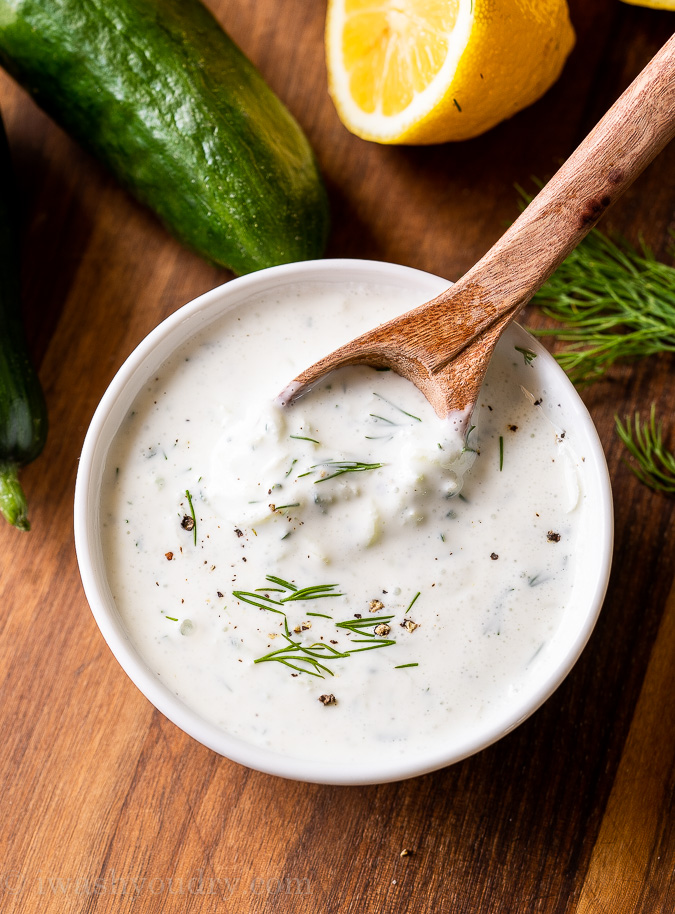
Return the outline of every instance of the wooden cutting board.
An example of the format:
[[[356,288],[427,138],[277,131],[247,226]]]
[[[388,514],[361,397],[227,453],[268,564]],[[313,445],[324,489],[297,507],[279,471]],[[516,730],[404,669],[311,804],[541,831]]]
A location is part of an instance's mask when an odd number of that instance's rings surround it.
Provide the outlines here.
[[[440,912],[451,914],[669,912],[675,910],[675,832],[672,803],[675,784],[675,620],[673,500],[650,492],[630,474],[613,430],[613,415],[656,406],[674,429],[673,357],[653,359],[622,369],[584,394],[607,451],[616,500],[616,559],[606,604],[592,640],[571,675],[544,707],[503,741],[458,765],[425,777],[382,787],[336,788],[284,781],[244,769],[195,743],[153,709],[121,671],[94,624],[80,585],[73,544],[72,501],[79,450],[96,404],[121,362],[157,323],[187,301],[231,277],[181,248],[2,73],[0,107],[6,122],[21,192],[23,279],[27,332],[47,395],[52,429],[44,455],[23,473],[34,525],[30,535],[0,527],[1,812],[0,821],[0,909],[9,912],[127,911]],[[570,4],[579,42],[559,82],[539,103],[482,137],[463,144],[414,149],[378,147],[355,138],[342,127],[327,96],[322,37],[325,4],[312,0],[209,0],[210,7],[298,118],[316,149],[329,191],[334,221],[327,255],[392,260],[456,279],[490,246],[517,212],[516,185],[549,176],[675,28],[675,14],[628,7],[613,0],[575,0]],[[611,212],[607,225],[636,241],[641,236],[664,258],[675,216],[675,150],[672,145]],[[532,313],[523,322],[539,326],[543,318]]]

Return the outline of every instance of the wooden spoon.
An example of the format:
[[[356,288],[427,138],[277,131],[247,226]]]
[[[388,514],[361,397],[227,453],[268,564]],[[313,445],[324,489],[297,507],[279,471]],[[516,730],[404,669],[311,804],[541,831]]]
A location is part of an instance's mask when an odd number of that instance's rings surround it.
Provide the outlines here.
[[[452,415],[460,429],[466,428],[495,345],[504,329],[608,209],[675,134],[675,34],[603,117],[601,121],[495,245],[461,279],[436,298],[356,338],[302,372],[278,397],[283,406],[292,402],[328,372],[347,365],[362,364],[390,368],[414,383],[425,395],[441,419]]]

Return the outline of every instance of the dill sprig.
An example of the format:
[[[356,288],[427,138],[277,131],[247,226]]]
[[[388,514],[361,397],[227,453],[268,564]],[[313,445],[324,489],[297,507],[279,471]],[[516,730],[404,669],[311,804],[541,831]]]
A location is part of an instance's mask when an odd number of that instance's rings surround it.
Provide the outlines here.
[[[307,645],[293,638],[285,618],[283,637],[287,643],[285,647],[273,651],[254,661],[254,663],[271,662],[279,662],[300,673],[304,673],[325,679],[324,673],[333,676],[333,671],[325,664],[333,661],[345,659],[356,653],[386,647],[395,644],[395,640],[382,637],[376,637],[374,631],[370,633],[371,637],[351,639],[348,651],[340,651],[325,642],[317,642]],[[382,616],[363,620],[352,619],[336,624],[337,628],[347,630],[354,634],[368,634],[367,629],[390,621],[394,616]],[[359,644],[364,646],[353,648],[351,644]]]
[[[266,575],[266,582],[276,586],[259,588],[254,591],[233,591],[233,596],[241,601],[283,616],[284,630],[281,634],[287,644],[257,659],[253,663],[278,662],[300,673],[304,673],[325,679],[325,674],[334,675],[327,663],[344,659],[356,653],[390,646],[396,643],[394,639],[378,636],[375,629],[378,625],[385,625],[393,620],[393,615],[383,615],[364,619],[354,618],[335,623],[336,628],[358,636],[350,639],[348,650],[341,651],[322,641],[304,644],[292,636],[283,606],[290,602],[340,596],[334,584],[316,585],[300,588],[288,581],[275,575]],[[308,612],[308,616],[332,620],[332,616]],[[276,598],[272,597],[271,593],[281,595]]]
[[[469,437],[476,427],[475,425],[471,425],[467,431],[465,436],[464,445],[462,449],[462,453],[468,452],[477,453],[477,450],[469,445]]]
[[[420,596],[420,592],[418,591],[412,599],[410,603],[405,611],[405,614],[409,613],[415,603]]]
[[[515,346],[514,349],[521,354],[522,354],[525,364],[531,365],[533,361],[537,356],[532,350],[519,346]]]
[[[334,590],[338,585],[333,584],[325,585],[315,585],[303,588],[297,588],[294,584],[274,575],[267,575],[266,580],[277,587],[263,587],[251,592],[243,591],[233,591],[233,596],[240,601],[265,609],[285,615],[284,611],[276,608],[290,602],[342,596],[342,594]],[[270,597],[269,593],[279,593],[284,595],[277,599]]]
[[[555,356],[575,384],[584,385],[603,377],[615,363],[665,352],[675,352],[675,268],[656,260],[650,249],[644,244],[638,249],[623,240],[612,240],[595,228],[568,257],[532,300],[550,317],[563,324],[563,329],[534,330],[535,335],[553,335],[567,345]]]
[[[319,469],[325,468],[333,471],[328,475],[322,476],[316,480],[314,484],[327,481],[347,473],[362,472],[377,469],[382,467],[383,463],[367,463],[359,461],[335,460],[327,460],[315,465],[312,465],[308,471],[298,476],[299,479],[313,474]]]
[[[301,600],[309,600],[330,597],[339,597],[343,594],[334,592],[336,585],[315,585],[300,589],[295,589],[293,593],[282,600],[282,602],[287,602]]]
[[[347,652],[347,657],[351,654],[366,650],[376,649],[389,646],[395,644],[395,640],[380,636],[380,637],[375,636],[374,630],[376,626],[382,624],[386,625],[393,619],[393,615],[385,615],[372,618],[362,619],[353,618],[336,624],[337,628],[346,630],[356,635],[370,634],[370,637],[362,638],[355,638],[351,640],[351,644],[362,644],[367,646],[351,649]],[[373,630],[368,632],[371,627]]]
[[[319,441],[313,438],[307,436],[295,435],[290,435],[289,438],[297,440],[302,440],[310,442],[319,445],[320,443]]]
[[[348,655],[322,642],[316,642],[310,645],[304,645],[300,642],[293,639],[285,618],[283,637],[287,643],[286,647],[275,650],[255,660],[255,664],[266,662],[279,662],[301,673],[305,673],[321,678],[325,678],[324,673],[334,675],[331,669],[324,664],[329,660],[342,659]]]
[[[326,663],[345,659],[356,653],[390,646],[396,643],[395,640],[375,636],[374,629],[377,625],[389,622],[394,617],[390,615],[361,620],[351,619],[340,623],[336,623],[336,627],[359,635],[370,633],[370,637],[352,639],[348,650],[341,651],[322,641],[307,645],[293,638],[286,618],[284,620],[284,630],[281,634],[286,642],[286,646],[275,650],[255,660],[255,664],[266,662],[278,662],[300,673],[307,673],[319,678],[325,678],[324,674],[335,675]],[[363,645],[359,647],[352,647],[353,644]],[[373,631],[369,633],[370,627]]]
[[[615,415],[616,432],[636,462],[627,464],[640,481],[654,490],[668,494],[675,494],[675,454],[667,448],[663,441],[662,420],[656,421],[655,405],[652,404],[649,419],[641,423],[639,411],[632,417],[627,417],[624,423]]]
[[[401,407],[394,403],[389,400],[377,392],[373,392],[373,395],[404,415],[416,421],[421,422],[422,419],[408,412]]]
[[[534,330],[536,335],[553,335],[567,345],[555,357],[576,385],[585,385],[604,377],[615,363],[675,351],[675,267],[659,262],[644,242],[637,248],[622,239],[613,240],[594,228],[584,240],[568,257],[531,301],[541,307],[544,313],[563,324],[563,329]],[[641,482],[658,491],[672,494],[675,490],[675,455],[663,445],[662,422],[656,423],[653,404],[650,419],[641,424],[639,411],[623,423],[615,416],[617,434],[636,462],[628,464]],[[531,199],[530,195],[518,188],[524,205]]]

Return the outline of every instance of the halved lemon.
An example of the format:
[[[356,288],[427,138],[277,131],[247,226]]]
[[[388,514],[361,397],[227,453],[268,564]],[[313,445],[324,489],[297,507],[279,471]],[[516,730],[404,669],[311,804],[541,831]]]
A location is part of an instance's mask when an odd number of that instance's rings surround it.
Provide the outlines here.
[[[342,122],[352,132],[366,139],[384,143],[429,144],[475,137],[538,99],[557,79],[575,40],[566,0],[329,0],[326,29],[326,50],[330,92]]]

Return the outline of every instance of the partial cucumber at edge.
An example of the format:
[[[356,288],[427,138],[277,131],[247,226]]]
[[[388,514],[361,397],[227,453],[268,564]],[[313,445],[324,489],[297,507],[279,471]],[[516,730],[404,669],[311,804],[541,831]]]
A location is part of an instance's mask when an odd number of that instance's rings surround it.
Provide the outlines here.
[[[16,200],[12,163],[3,124],[0,118],[0,514],[11,524],[24,531],[30,529],[26,498],[20,483],[18,473],[19,469],[37,458],[43,450],[48,428],[47,410],[40,382],[29,357],[21,316],[19,257],[15,210]]]

